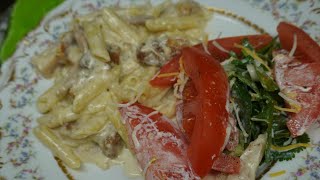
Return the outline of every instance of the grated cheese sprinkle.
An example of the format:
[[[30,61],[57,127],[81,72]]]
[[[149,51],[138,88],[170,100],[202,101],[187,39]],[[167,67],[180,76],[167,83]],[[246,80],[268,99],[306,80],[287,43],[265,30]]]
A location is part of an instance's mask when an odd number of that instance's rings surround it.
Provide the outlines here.
[[[284,147],[279,146],[271,145],[271,149],[277,151],[284,152],[282,151],[287,151],[300,147],[310,147],[311,145],[307,143],[296,143],[298,144],[293,144],[286,146],[282,146]]]
[[[235,44],[235,47],[240,48],[243,50],[249,55],[264,66],[265,66],[265,68],[269,71],[271,71],[270,67],[266,64],[266,62],[262,59],[253,51],[241,45],[237,44]]]
[[[208,48],[208,34],[205,34],[202,42],[202,47],[203,45],[204,50],[207,54],[211,55],[210,51],[209,53],[207,46]]]
[[[296,113],[300,112],[301,108],[301,107],[300,103],[292,99],[285,94],[281,92],[279,92],[278,95],[283,98],[283,99],[289,103],[289,105],[293,107],[292,110]],[[286,107],[285,109],[287,109]],[[290,110],[289,112],[291,112]]]
[[[283,108],[275,105],[274,108],[280,111],[289,112],[296,113],[300,112],[296,109],[292,108]]]
[[[178,98],[178,99],[182,99],[182,93],[186,84],[189,79],[189,78],[186,74],[184,68],[182,60],[182,56],[179,60],[179,66],[180,72],[178,76],[177,82],[174,85],[174,96]]]
[[[247,137],[249,136],[245,129],[244,128],[240,119],[239,114],[239,109],[233,101],[231,101],[232,106],[236,115],[236,118],[239,126],[245,138],[245,142],[247,142]]]
[[[212,41],[212,44],[221,51],[224,52],[229,53],[229,51],[228,51],[224,48],[216,41]]]
[[[289,57],[292,57],[294,54],[296,50],[297,46],[297,36],[298,35],[294,34],[293,39],[293,45],[291,50],[289,54]]]
[[[179,75],[179,72],[174,72],[170,73],[166,73],[157,75],[158,78],[168,77],[175,76]]]
[[[150,166],[151,165],[156,161],[157,161],[157,158],[155,157],[153,157],[147,164],[143,171],[143,175],[145,175],[147,171],[147,170]]]
[[[275,177],[280,176],[286,173],[286,170],[282,170],[277,172],[271,173],[268,175],[271,177]]]

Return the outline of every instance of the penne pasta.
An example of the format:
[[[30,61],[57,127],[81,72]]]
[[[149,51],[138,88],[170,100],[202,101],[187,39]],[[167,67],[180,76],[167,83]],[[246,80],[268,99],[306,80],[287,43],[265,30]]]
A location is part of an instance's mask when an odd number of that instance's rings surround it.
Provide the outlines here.
[[[61,126],[66,123],[72,122],[78,119],[79,118],[79,114],[77,114],[72,111],[72,107],[69,105],[70,106],[56,108],[52,111],[49,113],[44,115],[39,118],[38,119],[38,123],[46,126],[50,128],[55,128]]]
[[[49,89],[43,94],[38,98],[37,105],[38,108],[41,113],[45,113],[51,110],[60,100],[64,98],[68,91],[71,85],[70,83],[67,83],[68,79],[66,80],[62,80],[56,83]]]
[[[119,73],[119,69],[117,68],[113,68],[112,70],[102,69],[96,72],[82,87],[82,89],[79,89],[79,92],[76,92],[72,107],[73,111],[73,112],[78,113],[86,107],[93,99],[99,95],[108,88],[112,86],[114,80],[113,78],[115,74]]]
[[[47,127],[43,126],[39,126],[34,129],[34,133],[37,137],[37,138],[41,140],[43,144],[45,144],[53,153],[56,156],[64,162],[67,166],[71,168],[76,169],[80,168],[81,164],[80,159],[76,156],[71,148],[66,145],[63,144]]]
[[[122,39],[120,35],[115,32],[110,28],[108,24],[104,23],[102,23],[101,26],[101,32],[103,39],[104,40],[106,44],[117,45],[121,45],[123,44],[119,43],[120,41],[121,43]]]
[[[119,102],[118,98],[114,92],[112,91],[110,91],[110,97],[107,101],[108,105],[109,104],[105,109],[108,119],[113,125],[117,130],[117,131],[127,146],[128,144],[128,137],[126,129],[123,122],[122,123],[121,116],[119,110],[120,105],[123,105],[117,102]]]
[[[80,92],[76,95],[74,100],[72,110],[73,108],[73,112],[78,113],[86,107],[90,101],[100,94],[106,89],[106,85],[102,78],[98,78],[100,79],[92,79],[92,81],[89,81]]]
[[[109,105],[110,101],[109,99],[111,98],[110,92],[105,91],[103,92],[98,96],[92,100],[90,104],[88,105],[87,110],[88,112],[93,114],[94,113],[100,112],[105,110],[105,108]]]
[[[135,28],[124,21],[114,12],[110,9],[106,9],[108,8],[102,10],[102,18],[104,21],[113,31],[118,33],[122,38],[122,40],[123,40],[133,45],[138,45],[141,41],[140,35],[136,32]]]
[[[88,45],[92,55],[93,55],[104,62],[108,62],[110,61],[110,57],[105,43],[103,40],[103,36],[101,32],[101,27],[103,23],[101,23],[97,20],[93,21],[91,21],[85,22],[83,24],[84,34],[87,40]]]
[[[101,113],[103,114],[87,115],[83,116],[73,124],[71,125],[71,129],[69,132],[69,137],[75,139],[81,139],[86,138],[90,136],[98,133],[104,126],[108,119],[106,115],[106,113]]]
[[[200,24],[202,24],[203,20],[197,16],[184,16],[180,17],[162,17],[155,19],[151,19],[146,21],[146,26],[148,30],[154,32],[165,31],[184,30],[195,28],[199,27]]]

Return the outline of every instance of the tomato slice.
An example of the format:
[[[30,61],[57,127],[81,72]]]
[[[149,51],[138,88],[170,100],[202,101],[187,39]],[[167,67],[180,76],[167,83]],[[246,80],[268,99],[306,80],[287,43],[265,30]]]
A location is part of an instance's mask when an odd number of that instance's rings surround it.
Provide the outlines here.
[[[294,43],[294,35],[296,35],[297,39],[297,47],[294,56],[302,62],[320,62],[320,46],[306,33],[301,29],[289,23],[285,22],[281,22],[278,26],[277,29],[279,36],[280,41],[282,48],[290,52],[292,48]]]
[[[230,56],[229,52],[232,51],[236,53],[237,55],[241,55],[241,49],[237,47],[233,46],[236,44],[241,44],[244,39],[248,39],[249,43],[253,46],[255,50],[258,50],[264,47],[270,43],[271,43],[272,39],[273,39],[270,35],[264,34],[260,35],[252,35],[240,36],[221,38],[209,41],[208,44],[207,48],[211,55],[217,60],[221,61],[221,62],[229,58]],[[225,50],[228,52],[223,51],[217,47],[214,43],[215,42]],[[195,46],[196,47],[203,50],[203,46],[204,45],[200,44]]]
[[[169,87],[174,85],[177,79],[177,75],[174,75],[174,74],[179,72],[179,60],[181,56],[182,55],[177,55],[174,57],[160,69],[159,73],[152,79],[151,79],[149,83],[153,86],[160,87]],[[165,77],[161,77],[158,75],[163,75],[164,74],[169,74],[170,76]],[[174,73],[172,74],[170,73]]]
[[[181,119],[182,129],[185,133],[188,140],[191,138],[193,131],[196,118],[195,114],[198,106],[200,106],[196,100],[198,94],[195,88],[194,83],[189,79],[184,88],[183,95],[182,103],[177,108],[177,113],[182,113]],[[214,170],[229,174],[239,173],[241,165],[240,162],[240,158],[231,156],[225,154],[221,154],[214,162],[212,168]],[[238,130],[236,126],[236,122],[232,115],[229,115],[229,123],[231,131],[226,148],[230,151],[234,150],[238,144],[239,140],[239,134]]]
[[[236,157],[224,154],[223,152],[214,162],[212,168],[214,170],[225,173],[230,174],[238,174],[240,171],[241,165],[241,161],[239,157]]]
[[[187,156],[187,144],[182,132],[167,118],[160,113],[151,108],[142,105],[138,103],[136,103],[128,107],[119,108],[123,120],[126,126],[127,131],[129,135],[129,142],[131,150],[135,153],[139,163],[144,170],[146,179],[201,179],[194,173]]]
[[[238,48],[233,45],[236,44],[241,44],[241,41],[245,38],[247,38],[253,47],[257,50],[261,49],[267,45],[272,41],[272,37],[269,35],[264,34],[260,35],[251,35],[231,37],[223,38],[213,40],[209,40],[207,49],[214,58],[220,61],[223,61],[231,56],[229,54],[230,51],[234,51],[237,55],[241,55],[241,49]],[[179,59],[181,55],[181,54],[176,56],[160,69],[159,73],[150,81],[151,86],[164,87],[169,87],[174,85],[176,81],[176,76],[170,73],[174,73],[179,72]],[[223,51],[217,47],[213,44],[213,41],[217,42],[221,47],[227,51],[227,52]],[[199,44],[194,46],[194,47],[204,51],[203,44]],[[158,75],[165,74],[172,75],[168,77],[162,77]]]
[[[314,122],[320,119],[320,91],[319,93],[320,83],[319,79],[320,77],[320,62],[310,63],[302,63],[298,60],[284,55],[279,55],[274,58],[275,66],[275,72],[277,84],[279,85],[281,91],[296,102],[287,105],[292,109],[296,109],[296,113],[289,113],[289,119],[287,122],[287,126],[290,131],[292,136],[295,137],[304,134],[307,129],[311,127]]]
[[[195,100],[198,94],[195,88],[195,86],[193,82],[189,79],[186,84],[183,91],[182,96],[183,98],[181,104],[178,105],[181,107],[177,107],[177,113],[181,113],[181,119],[176,119],[181,122],[179,123],[183,126],[181,128],[184,132],[188,140],[191,138],[196,118],[197,107],[199,106],[199,101]]]
[[[182,55],[183,65],[187,74],[193,82],[197,95],[194,101],[198,105],[193,107],[194,108],[195,122],[188,150],[188,155],[195,172],[202,177],[206,175],[211,169],[213,163],[223,150],[223,147],[226,136],[226,130],[228,119],[228,113],[226,109],[226,106],[228,94],[228,80],[223,68],[222,67],[219,62],[209,55],[198,49],[192,47],[182,49]]]

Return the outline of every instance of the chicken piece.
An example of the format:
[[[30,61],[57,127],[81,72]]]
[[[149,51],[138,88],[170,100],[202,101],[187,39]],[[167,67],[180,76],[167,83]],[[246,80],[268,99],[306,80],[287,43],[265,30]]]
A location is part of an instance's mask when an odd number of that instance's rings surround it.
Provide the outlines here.
[[[189,45],[189,41],[179,38],[172,38],[165,35],[163,35],[159,37],[150,37],[140,48],[137,53],[137,57],[140,62],[144,64],[161,67],[162,66],[175,55],[179,53],[179,52],[181,48]]]
[[[53,45],[41,53],[33,57],[32,62],[32,63],[41,74],[46,78],[50,78],[58,65],[58,60],[57,53],[60,47],[59,45]]]
[[[119,46],[113,45],[107,45],[107,50],[110,56],[110,59],[113,63],[118,64],[119,64],[120,60],[120,56],[121,50]]]
[[[117,132],[114,126],[110,122],[105,125],[105,126],[98,134],[94,136],[94,140],[100,147],[102,151],[107,157],[112,158],[116,158],[120,153],[124,146],[123,140],[122,140],[120,136]]]

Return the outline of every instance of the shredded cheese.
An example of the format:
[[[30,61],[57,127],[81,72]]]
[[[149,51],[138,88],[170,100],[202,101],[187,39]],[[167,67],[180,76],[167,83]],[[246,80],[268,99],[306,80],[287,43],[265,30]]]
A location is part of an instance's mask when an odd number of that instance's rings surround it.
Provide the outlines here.
[[[247,66],[246,67],[252,80],[254,81],[258,81],[259,79],[257,75],[256,71],[253,65],[251,64],[247,64]]]
[[[247,137],[249,136],[243,126],[239,116],[239,110],[236,106],[236,104],[232,101],[231,100],[232,107],[233,105],[234,113],[235,111],[237,121],[240,128],[245,138],[245,142],[247,141]]]
[[[183,64],[183,60],[182,55],[179,59],[179,68],[180,72],[185,72],[185,70]]]
[[[251,120],[254,121],[262,122],[269,123],[268,120],[259,118],[256,118],[252,117]]]
[[[271,173],[268,175],[271,177],[275,177],[280,176],[286,173],[286,171],[284,170],[282,170],[277,172]]]
[[[300,112],[296,109],[292,108],[283,108],[275,105],[274,108],[280,111],[289,112],[296,113]]]
[[[298,35],[294,34],[293,39],[293,45],[291,50],[289,54],[289,57],[292,57],[294,54],[296,50],[297,46],[297,36]]]
[[[142,120],[142,122],[149,119],[147,118],[151,118],[150,117],[159,113],[159,111],[154,111],[145,116],[144,117]]]
[[[139,129],[140,130],[142,126],[142,124],[138,124],[134,129],[135,130],[133,130],[131,135],[134,146],[136,149],[139,149],[141,146],[137,137],[137,133]]]
[[[155,157],[153,157],[147,164],[144,169],[143,171],[143,175],[145,175],[147,170],[150,166],[151,165],[158,159]]]
[[[211,55],[210,51],[209,53],[207,46],[208,48],[208,34],[205,34],[202,42],[202,47],[203,45],[204,50],[207,54]]]
[[[212,44],[218,49],[223,52],[229,53],[229,51],[228,51],[224,48],[216,41],[212,41]]]
[[[156,77],[161,78],[175,76],[179,75],[179,72],[171,72],[173,73],[168,73],[160,74]]]
[[[277,151],[284,152],[282,151],[287,151],[300,147],[310,147],[311,145],[307,143],[296,143],[298,144],[293,144],[286,146],[282,146],[284,147],[279,146],[271,145],[271,149]]]
[[[240,48],[243,50],[249,55],[264,66],[265,66],[268,71],[271,71],[270,67],[268,66],[266,62],[262,59],[253,51],[252,51],[249,49],[241,45],[237,44],[235,44],[235,47]]]
[[[130,102],[122,104],[122,103],[117,104],[118,107],[128,108],[128,107],[137,102],[140,97],[142,96],[143,92],[142,88],[139,88],[137,96],[132,100]],[[141,87],[143,87],[142,85]]]
[[[285,111],[297,113],[301,111],[301,107],[300,103],[292,99],[285,94],[281,92],[279,92],[278,95],[283,98],[286,102],[288,102],[291,107],[294,107],[290,109],[287,108],[275,107],[277,109],[279,109],[277,110],[283,109],[283,111]]]
[[[230,83],[229,84],[231,90],[233,86],[236,81],[236,78],[233,77],[230,81]]]
[[[178,98],[178,99],[182,99],[182,93],[187,82],[189,78],[185,73],[184,66],[183,67],[182,56],[179,60],[179,66],[180,72],[178,76],[177,82],[174,85],[174,96]]]

